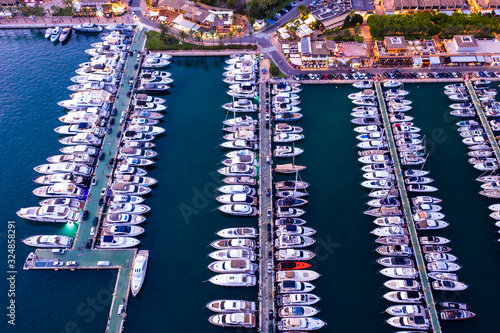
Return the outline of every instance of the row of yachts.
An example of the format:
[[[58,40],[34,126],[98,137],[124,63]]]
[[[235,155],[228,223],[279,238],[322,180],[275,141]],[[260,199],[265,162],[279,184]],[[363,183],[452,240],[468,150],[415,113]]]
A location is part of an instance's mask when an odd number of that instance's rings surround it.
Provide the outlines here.
[[[302,118],[301,110],[298,106],[300,87],[295,83],[283,82],[274,85],[272,91],[271,108],[275,122],[273,127],[274,135],[272,140],[275,144],[273,155],[278,158],[292,158],[292,164],[277,164],[274,169],[275,173],[290,174],[295,174],[295,179],[278,182],[274,183],[274,221],[275,231],[274,246],[275,250],[274,259],[278,261],[274,278],[275,288],[279,294],[275,297],[278,316],[282,319],[277,322],[277,329],[282,332],[295,331],[308,331],[320,329],[328,323],[314,316],[321,311],[315,305],[322,299],[313,292],[315,286],[312,282],[320,277],[319,273],[311,269],[310,260],[315,257],[315,252],[305,249],[317,242],[312,236],[316,233],[315,229],[305,226],[306,222],[303,216],[306,212],[304,206],[309,202],[304,198],[309,195],[307,191],[309,184],[301,180],[298,173],[307,167],[295,165],[295,157],[304,151],[295,146],[295,142],[303,139],[302,128],[288,123]],[[293,154],[281,155],[279,151],[291,151]],[[293,145],[281,146],[281,142],[289,142]],[[282,90],[288,90],[284,99]]]
[[[69,90],[79,95],[72,98],[72,102],[64,105],[68,112],[59,119],[65,124],[54,130],[64,136],[59,141],[65,146],[59,150],[64,154],[48,158],[49,163],[35,167],[35,171],[44,174],[34,179],[37,184],[45,185],[32,191],[39,197],[47,198],[40,203],[41,207],[22,208],[17,214],[23,218],[44,222],[75,223],[87,218],[88,212],[83,210],[91,186],[97,185],[98,179],[94,175],[98,162],[107,155],[101,148],[105,136],[111,133],[115,120],[116,110],[111,107],[120,83],[127,79],[120,76],[128,54],[128,47],[122,50],[92,57],[90,62],[81,65],[72,81],[79,84],[70,86]],[[144,200],[138,196],[149,192],[149,187],[157,181],[145,175],[145,170],[140,167],[155,163],[150,159],[157,154],[149,148],[154,147],[153,135],[164,131],[160,127],[154,126],[162,116],[158,111],[164,110],[163,99],[151,97],[144,94],[136,94],[131,101],[133,113],[126,125],[116,160],[117,167],[114,179],[119,180],[111,186],[110,190],[101,192],[100,205],[104,205],[104,199],[110,197],[106,219],[102,232],[103,237],[98,241],[100,248],[118,248],[136,245],[140,241],[123,236],[139,235],[145,230],[135,225],[146,219],[139,214],[149,211],[149,207],[140,203]],[[71,237],[55,235],[38,235],[23,240],[26,244],[39,247],[70,247],[72,243]],[[87,106],[79,105],[77,100],[83,96],[95,96],[99,94],[108,94],[109,104]],[[131,34],[124,35],[118,31],[114,31],[103,37],[104,42],[117,37],[128,46]],[[82,68],[95,67],[101,63],[112,72],[107,74],[82,71]],[[91,77],[100,77],[99,84],[84,81]],[[151,75],[153,70],[143,70],[140,75]],[[116,159],[112,158],[106,167],[110,169]],[[134,189],[141,193],[133,193]],[[103,78],[113,78],[107,81]]]
[[[236,117],[236,112],[255,112],[258,106],[251,101],[258,97],[257,79],[258,61],[254,56],[246,55],[236,55],[225,61],[227,65],[223,74],[226,81],[241,75],[248,75],[251,79],[243,83],[230,83],[230,89],[228,93],[234,102],[222,105],[224,109],[234,115],[223,122],[224,140],[220,145],[221,148],[230,150],[224,157],[222,161],[223,167],[218,169],[218,173],[224,177],[223,181],[226,185],[221,186],[217,190],[220,194],[215,198],[222,205],[217,208],[223,213],[236,216],[253,216],[257,215],[258,198],[254,187],[257,183],[258,157],[258,136],[257,131],[258,121],[249,116]],[[215,260],[207,266],[211,271],[217,274],[209,279],[212,284],[229,287],[248,287],[255,286],[257,282],[256,272],[258,268],[256,251],[257,247],[255,239],[258,235],[258,231],[254,227],[224,228],[215,234],[222,238],[211,243],[215,250],[208,255]],[[207,304],[207,308],[216,313],[208,318],[209,322],[216,326],[252,328],[256,326],[256,303],[251,301],[222,299],[213,301]]]
[[[367,202],[369,208],[364,213],[375,218],[373,222],[377,226],[371,233],[377,237],[378,246],[376,252],[382,256],[376,262],[385,267],[378,272],[391,279],[383,283],[390,291],[384,294],[384,299],[397,304],[387,308],[386,312],[393,317],[387,320],[388,324],[399,329],[428,330],[431,326],[428,309],[424,304],[425,300],[422,283],[418,280],[419,272],[415,260],[407,223],[414,223],[416,230],[423,232],[444,228],[450,224],[442,219],[446,216],[441,212],[440,199],[426,194],[438,190],[429,184],[434,180],[429,177],[429,172],[422,169],[426,161],[425,144],[419,133],[420,129],[411,122],[413,118],[406,113],[411,109],[411,101],[404,98],[410,93],[392,82],[390,89],[383,92],[391,128],[385,128],[378,108],[377,95],[371,88],[371,82],[353,84],[363,91],[347,96],[358,106],[353,109],[353,124],[362,126],[355,127],[356,137],[359,141],[359,161],[363,166],[365,180],[360,184],[369,190],[371,199]],[[459,281],[455,272],[462,267],[456,263],[457,257],[449,253],[451,249],[446,245],[450,241],[443,237],[427,235],[419,237],[420,244],[412,244],[420,247],[423,254],[429,276],[432,280],[432,289],[442,291],[461,291],[467,289],[467,285]],[[403,203],[399,195],[398,183],[393,158],[399,158],[400,164],[407,168],[401,173],[407,193],[418,194],[410,200],[412,216],[411,221],[406,220]],[[465,319],[475,315],[463,303],[441,303],[440,317],[444,320]],[[391,156],[389,137],[389,130],[393,135],[398,156]],[[395,106],[406,106],[403,111]],[[368,100],[364,104],[360,101],[364,99]]]
[[[310,331],[321,327],[326,323],[313,317],[319,310],[311,305],[319,301],[319,297],[310,293],[315,288],[310,281],[319,277],[318,273],[305,269],[312,266],[304,261],[314,257],[313,252],[300,249],[314,243],[314,239],[310,237],[315,231],[311,228],[303,227],[304,220],[284,216],[298,216],[305,212],[297,207],[308,202],[302,198],[308,193],[296,191],[298,184],[301,190],[309,185],[301,181],[284,181],[275,184],[278,197],[275,225],[277,238],[275,245],[278,251],[270,251],[269,256],[275,255],[277,261],[275,277],[279,294],[278,301],[278,314],[280,318],[278,325],[279,331]],[[224,121],[224,130],[230,134],[225,136],[221,147],[231,149],[222,163],[226,166],[218,171],[225,177],[223,181],[227,184],[217,189],[223,194],[215,199],[224,205],[218,208],[222,211],[234,215],[257,215],[257,200],[255,187],[257,174],[255,156],[241,158],[258,149],[256,128],[257,122],[247,115],[237,117],[234,113],[245,111],[230,109],[227,104],[223,106],[229,113],[233,112],[234,117]],[[216,250],[208,255],[216,261],[209,265],[209,269],[218,274],[210,279],[213,284],[225,286],[244,286],[249,287],[257,285],[257,278],[254,274],[259,266],[254,262],[259,256],[256,252],[259,247],[257,241],[258,231],[252,227],[222,229],[216,234],[223,239],[215,240],[211,245]],[[216,300],[207,304],[207,308],[218,313],[208,318],[212,324],[227,327],[255,327],[255,319],[256,306],[254,302],[243,300]],[[237,69],[249,66],[253,68],[252,76],[256,79],[238,85],[232,84],[228,93],[233,99],[232,105],[242,105],[240,99],[251,101],[258,96],[257,73],[258,62],[252,55],[232,56],[227,62],[225,80],[233,75],[243,75]],[[273,93],[273,107],[277,101],[276,96],[286,94],[298,104],[298,97],[294,94],[299,91],[298,85],[277,84],[270,89]],[[282,141],[284,136],[278,134],[299,134],[302,129],[281,123],[275,127],[274,142],[292,142],[296,140]],[[247,144],[253,143],[252,147],[237,147],[226,144],[231,141],[242,140]],[[249,214],[233,213],[238,210],[235,205],[244,205]],[[289,150],[288,157],[292,156],[294,151],[291,146],[282,146]],[[270,119],[266,117],[266,128],[272,126]],[[238,170],[246,170],[247,174],[232,173]],[[272,274],[274,270],[270,263],[267,273]],[[254,112],[258,107],[249,107],[247,112]],[[228,205],[234,205],[230,211],[223,208]],[[272,233],[270,232],[268,241],[273,242]],[[271,99],[267,92],[266,98]],[[273,228],[268,224],[269,231]],[[270,195],[269,188],[266,195]]]
[[[41,222],[76,223],[86,219],[89,211],[84,211],[90,188],[99,183],[95,171],[99,162],[107,155],[103,150],[102,145],[106,135],[111,134],[117,110],[112,108],[112,98],[117,93],[119,85],[126,78],[120,77],[128,55],[128,47],[121,50],[92,57],[90,62],[81,65],[72,81],[78,84],[67,87],[71,92],[91,95],[109,93],[110,105],[84,106],[69,102],[65,107],[68,112],[58,119],[64,124],[54,130],[64,136],[59,141],[65,146],[59,150],[64,154],[47,158],[48,163],[35,167],[35,171],[44,174],[34,179],[35,183],[45,185],[33,191],[36,196],[47,198],[40,202],[41,207],[24,208],[17,212],[20,217]],[[145,177],[146,171],[137,166],[152,163],[141,163],[154,156],[151,130],[163,115],[158,112],[166,108],[161,105],[165,100],[141,94],[134,94],[129,111],[133,112],[128,119],[123,118],[125,132],[122,137],[120,130],[117,136],[122,138],[117,156],[110,159],[106,166],[111,172],[108,177],[114,176],[115,181],[108,192],[107,186],[101,190],[100,207],[108,198],[106,219],[102,225],[101,237],[98,242],[100,248],[122,248],[136,245],[140,241],[129,237],[141,234],[145,230],[135,225],[146,219],[139,214],[146,213],[150,208],[142,203],[143,199],[130,189],[143,189],[156,183],[156,179]],[[70,248],[74,238],[60,235],[39,235],[26,238],[22,241],[28,245],[44,248]],[[135,297],[142,286],[146,271],[149,254],[148,250],[140,250],[134,259],[131,280],[131,292]],[[134,33],[122,34],[119,29],[102,37],[105,42],[113,38],[119,38],[125,45],[129,45]],[[111,73],[95,73],[85,69],[97,67],[98,63],[110,69]],[[140,76],[154,73],[150,70],[141,72]],[[32,252],[28,257],[27,263],[35,256]],[[97,80],[86,80],[91,77],[102,77]],[[97,235],[94,227],[90,235]],[[117,168],[112,170],[116,158]],[[161,128],[157,127],[154,131],[162,132]],[[140,137],[147,140],[136,140]]]
[[[63,43],[69,39],[73,30],[78,32],[87,33],[99,33],[105,31],[109,32],[114,31],[119,31],[125,34],[133,34],[134,27],[132,25],[124,24],[114,24],[102,26],[98,25],[94,23],[85,23],[77,25],[70,27],[59,27],[61,26],[47,28],[45,32],[44,37],[54,43],[59,42]]]
[[[445,86],[445,93],[453,101],[457,101],[451,98],[453,92],[460,93],[463,99],[460,103],[454,103],[449,106],[452,108],[451,114],[460,117],[467,118],[456,123],[459,134],[463,138],[462,141],[469,149],[468,153],[469,157],[468,161],[476,169],[484,173],[476,179],[481,183],[481,189],[479,193],[485,197],[497,199],[500,198],[500,177],[497,173],[500,163],[495,154],[494,149],[485,129],[479,119],[467,87],[462,83],[458,83]],[[494,133],[500,131],[500,103],[494,99],[498,91],[489,87],[490,81],[482,79],[473,83],[474,91],[480,102],[482,109],[487,120],[487,124]],[[489,216],[495,220],[495,226],[500,227],[500,204],[493,204],[488,207],[492,212]],[[495,136],[494,140],[500,139]]]
[[[63,155],[57,155],[47,158],[49,163],[36,166],[34,170],[43,175],[33,179],[36,184],[44,185],[32,191],[36,196],[46,198],[40,202],[40,207],[21,208],[16,214],[22,218],[41,222],[64,223],[73,223],[80,222],[87,214],[84,210],[85,204],[94,173],[94,168],[103,156],[100,146],[103,138],[106,133],[105,127],[115,121],[110,116],[109,108],[96,108],[83,107],[70,109],[66,115],[59,118],[65,125],[55,128],[56,132],[65,136],[58,141],[65,146],[59,150]],[[71,247],[73,239],[71,237],[56,235],[37,235],[22,240],[25,244],[38,247],[58,247],[67,248]],[[122,69],[128,55],[124,52],[115,56],[114,67]],[[109,94],[114,96],[121,78],[117,75],[109,86]],[[81,93],[105,91],[94,86],[93,89],[82,87]],[[105,40],[118,32],[112,32],[102,38]]]

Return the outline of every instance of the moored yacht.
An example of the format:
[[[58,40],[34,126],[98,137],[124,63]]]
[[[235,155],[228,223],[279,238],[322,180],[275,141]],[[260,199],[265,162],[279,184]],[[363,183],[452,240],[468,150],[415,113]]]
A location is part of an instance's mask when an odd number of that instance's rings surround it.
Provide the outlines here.
[[[224,327],[236,327],[251,328],[255,327],[256,323],[256,319],[255,315],[251,313],[241,312],[234,312],[236,313],[220,314],[216,314],[209,317],[209,322],[214,325]]]
[[[256,312],[257,310],[255,302],[248,301],[244,300],[233,300],[224,299],[220,300],[216,300],[209,302],[206,306],[208,309],[214,312],[226,313],[239,312]]]
[[[69,248],[72,244],[73,238],[65,236],[57,235],[37,235],[33,236],[23,239],[22,241],[25,245],[43,248]]]
[[[230,273],[231,274],[220,274],[213,277],[209,279],[210,282],[217,285],[235,287],[242,287],[240,286],[248,287],[255,286],[256,282],[256,278],[254,275],[246,273],[238,273],[234,274]]]
[[[326,325],[327,324],[323,321],[314,317],[309,317],[307,318],[284,318],[277,323],[279,330],[286,331],[307,331],[316,330]]]
[[[72,222],[74,223],[79,221],[82,216],[82,210],[62,205],[46,205],[48,206],[34,207],[22,208],[16,213],[19,217],[30,220],[42,222],[58,222],[63,223]]]

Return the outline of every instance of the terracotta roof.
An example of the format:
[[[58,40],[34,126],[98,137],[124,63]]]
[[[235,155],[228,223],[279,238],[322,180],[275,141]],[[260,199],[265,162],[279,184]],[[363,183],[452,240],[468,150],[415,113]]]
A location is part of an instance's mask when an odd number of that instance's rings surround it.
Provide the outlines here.
[[[474,36],[470,35],[457,35],[453,37],[454,41],[458,47],[477,47],[478,45],[476,40]]]
[[[384,40],[385,45],[388,50],[393,49],[406,49],[406,45],[407,45],[405,38],[401,36],[396,37],[392,36],[393,37],[385,37]]]

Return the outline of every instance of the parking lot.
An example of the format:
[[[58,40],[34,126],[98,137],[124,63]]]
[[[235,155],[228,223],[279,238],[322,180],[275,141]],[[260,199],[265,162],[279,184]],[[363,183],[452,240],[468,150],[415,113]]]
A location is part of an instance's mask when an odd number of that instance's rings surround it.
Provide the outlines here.
[[[489,72],[485,71],[471,72],[464,73],[459,71],[453,72],[431,72],[427,73],[421,72],[404,73],[398,72],[385,72],[378,74],[357,72],[333,74],[321,74],[317,73],[292,75],[292,78],[297,81],[310,80],[354,80],[379,79],[377,80],[386,79],[411,79],[415,80],[434,79],[454,79],[479,78],[500,78],[500,72]]]
[[[272,20],[276,22],[278,20],[284,15],[290,11],[293,8],[297,6],[297,3],[295,1],[286,6],[281,10],[274,15],[271,19]]]

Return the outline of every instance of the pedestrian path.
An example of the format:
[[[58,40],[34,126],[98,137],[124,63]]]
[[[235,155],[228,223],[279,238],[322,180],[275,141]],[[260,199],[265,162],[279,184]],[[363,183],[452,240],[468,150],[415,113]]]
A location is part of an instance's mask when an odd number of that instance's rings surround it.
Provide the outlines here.
[[[263,48],[262,51],[264,53],[269,53],[277,50],[276,49],[274,46],[270,46],[270,47]]]

